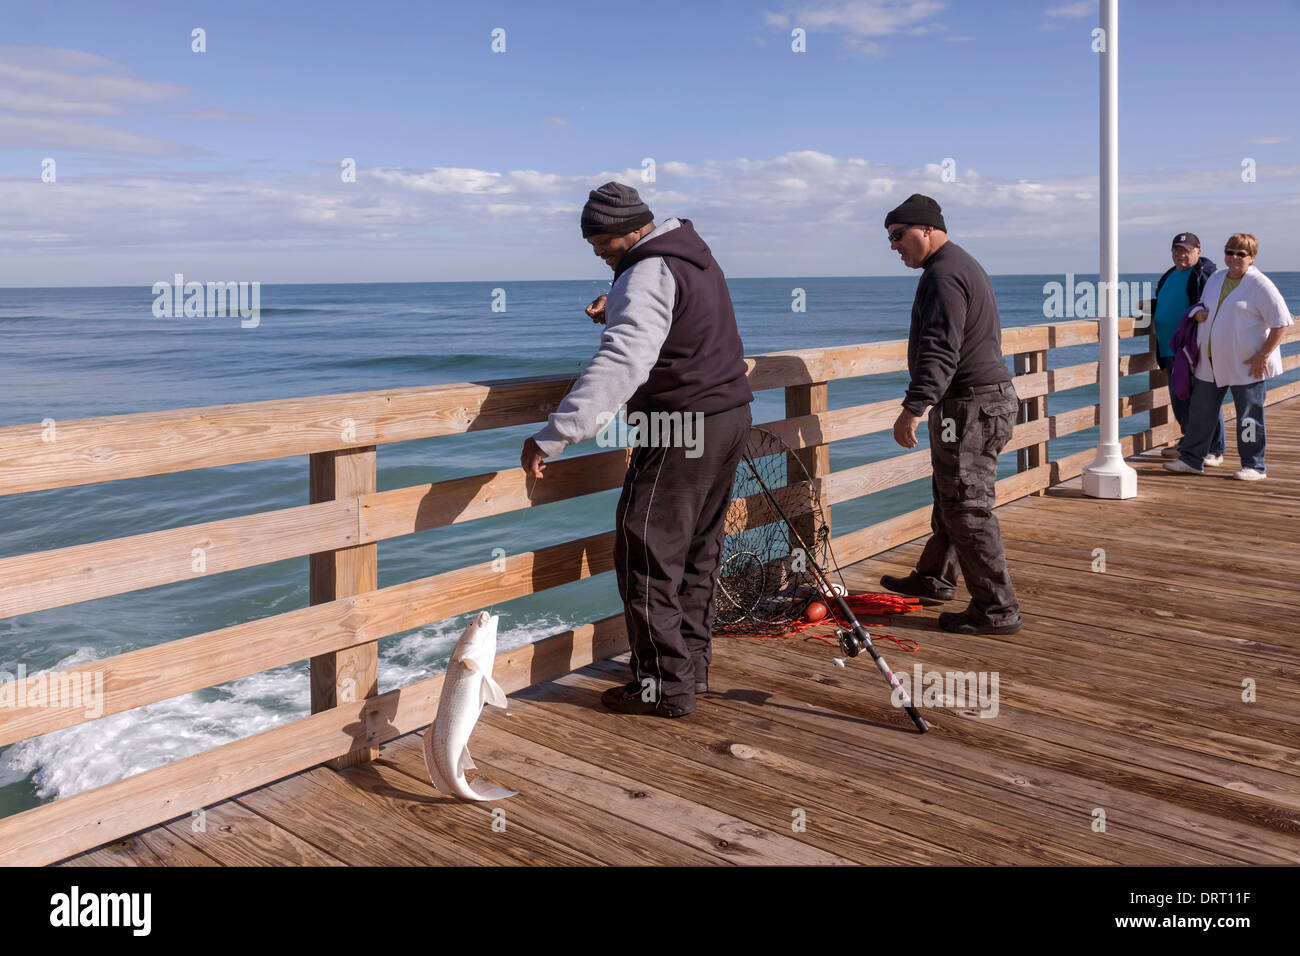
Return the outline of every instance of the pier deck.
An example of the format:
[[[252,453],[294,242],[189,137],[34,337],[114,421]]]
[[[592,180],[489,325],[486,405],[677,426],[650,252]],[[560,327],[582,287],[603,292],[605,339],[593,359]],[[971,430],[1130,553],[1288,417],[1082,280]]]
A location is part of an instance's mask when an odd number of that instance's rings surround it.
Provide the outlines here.
[[[710,687],[694,715],[679,721],[615,715],[600,707],[599,691],[627,678],[620,656],[512,694],[509,715],[487,708],[470,744],[480,776],[521,793],[497,804],[465,804],[437,794],[425,775],[418,733],[389,740],[372,763],[336,772],[321,765],[207,808],[200,832],[188,815],[64,861],[62,865],[788,864],[890,863],[1043,864],[1300,864],[1300,606],[1300,552],[1300,400],[1267,409],[1269,479],[1258,483],[1231,481],[1236,451],[1206,478],[1167,474],[1153,453],[1135,459],[1141,497],[1122,502],[1085,499],[1076,478],[998,509],[1026,627],[1016,636],[964,637],[938,631],[936,609],[869,624],[873,630],[920,641],[915,654],[877,642],[895,671],[996,671],[1000,690],[996,716],[982,717],[976,707],[924,709],[933,730],[918,736],[867,659],[836,667],[833,648],[804,638],[717,638]],[[877,590],[880,573],[906,571],[922,544],[916,540],[845,569],[852,590]],[[1105,570],[1093,569],[1103,548]]]

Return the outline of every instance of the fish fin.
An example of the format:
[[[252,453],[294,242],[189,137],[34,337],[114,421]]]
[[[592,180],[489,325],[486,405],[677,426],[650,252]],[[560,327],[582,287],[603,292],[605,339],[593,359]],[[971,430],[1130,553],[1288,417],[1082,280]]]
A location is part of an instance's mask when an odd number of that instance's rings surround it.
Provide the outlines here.
[[[469,786],[479,800],[493,800],[506,798],[517,795],[517,792],[496,787],[481,780],[469,781]]]
[[[507,709],[508,704],[506,696],[502,688],[489,674],[485,674],[483,680],[483,695],[484,703],[503,709]]]
[[[464,775],[465,771],[469,769],[477,769],[472,759],[466,746],[463,750],[458,763],[458,773]]]
[[[471,658],[467,657],[464,657],[459,659],[467,672],[472,673],[476,673],[480,672],[479,664]]]

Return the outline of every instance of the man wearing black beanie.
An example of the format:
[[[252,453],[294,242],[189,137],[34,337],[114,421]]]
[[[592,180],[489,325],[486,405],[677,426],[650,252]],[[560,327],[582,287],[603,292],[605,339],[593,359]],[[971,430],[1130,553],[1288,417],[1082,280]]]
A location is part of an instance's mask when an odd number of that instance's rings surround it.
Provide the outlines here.
[[[1000,321],[990,279],[975,259],[949,239],[938,202],[916,193],[884,217],[890,246],[908,267],[923,269],[913,304],[908,349],[910,383],[894,428],[895,441],[908,448],[917,446],[916,427],[926,410],[933,476],[932,533],[913,572],[905,577],[883,576],[880,583],[893,592],[940,601],[953,599],[959,569],[972,599],[963,612],[939,614],[942,629],[963,634],[1009,634],[1021,630],[1020,606],[1011,583],[994,506],[998,455],[1010,438],[1020,405],[1001,351]]]
[[[581,232],[594,251],[615,273],[605,305],[593,302],[587,314],[606,325],[599,350],[542,429],[526,441],[520,463],[530,478],[543,478],[544,458],[559,456],[566,447],[595,436],[626,402],[629,427],[636,423],[637,438],[617,508],[614,563],[631,652],[632,682],[603,693],[603,705],[621,713],[679,717],[694,711],[696,694],[706,692],[722,539],[736,468],[749,437],[751,395],[742,345],[725,276],[689,219],[669,218],[656,228],[651,213],[634,188],[612,181],[592,191],[581,215]]]

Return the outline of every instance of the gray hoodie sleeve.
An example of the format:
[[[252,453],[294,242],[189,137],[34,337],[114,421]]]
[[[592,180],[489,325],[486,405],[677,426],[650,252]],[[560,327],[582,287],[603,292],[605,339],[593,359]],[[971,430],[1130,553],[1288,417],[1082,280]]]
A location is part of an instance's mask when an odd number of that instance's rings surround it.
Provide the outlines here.
[[[594,437],[648,378],[671,327],[677,287],[664,258],[656,256],[638,261],[614,282],[606,301],[606,327],[602,335],[600,348],[543,428],[532,437],[547,458],[558,457],[566,447]]]

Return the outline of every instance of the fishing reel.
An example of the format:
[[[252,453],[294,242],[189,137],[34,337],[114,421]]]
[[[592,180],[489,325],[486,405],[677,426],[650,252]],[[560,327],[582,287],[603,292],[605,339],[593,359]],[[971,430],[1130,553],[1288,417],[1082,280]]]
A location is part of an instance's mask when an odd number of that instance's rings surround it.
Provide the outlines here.
[[[851,658],[859,656],[868,644],[853,631],[840,629],[837,628],[835,633],[843,656],[847,658]]]

